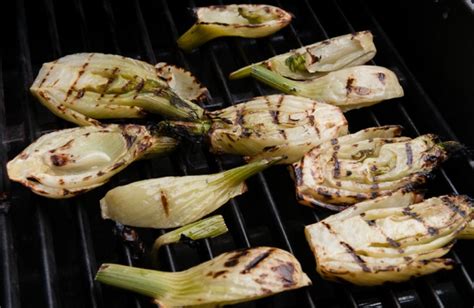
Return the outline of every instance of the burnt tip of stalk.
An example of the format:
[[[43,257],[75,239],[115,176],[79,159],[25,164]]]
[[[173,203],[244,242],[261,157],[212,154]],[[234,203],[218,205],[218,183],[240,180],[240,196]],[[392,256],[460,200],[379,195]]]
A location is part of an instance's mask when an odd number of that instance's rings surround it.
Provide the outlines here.
[[[448,156],[453,157],[457,157],[462,156],[466,157],[471,158],[474,156],[474,148],[472,147],[468,147],[456,141],[444,141],[446,142],[441,142],[437,144],[440,147],[446,152]]]
[[[170,121],[162,121],[154,126],[154,131],[160,134],[168,136],[175,138],[179,140],[185,140],[196,143],[202,143],[204,139],[211,127],[211,123],[206,121],[196,122]]]

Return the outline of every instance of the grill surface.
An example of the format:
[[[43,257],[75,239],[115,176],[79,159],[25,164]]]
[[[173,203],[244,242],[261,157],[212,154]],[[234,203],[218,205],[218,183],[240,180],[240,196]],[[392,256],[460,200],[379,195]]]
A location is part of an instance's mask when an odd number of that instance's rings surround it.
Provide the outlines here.
[[[255,96],[274,93],[250,79],[229,82],[226,75],[236,68],[312,42],[353,31],[369,29],[374,33],[378,52],[375,62],[396,71],[405,90],[405,97],[347,114],[351,132],[374,125],[401,124],[409,137],[433,131],[446,139],[456,139],[456,135],[411,73],[370,11],[359,1],[322,1],[316,5],[307,0],[270,3],[291,11],[296,17],[290,26],[270,37],[258,40],[233,38],[215,40],[191,54],[184,54],[175,47],[175,39],[192,24],[192,18],[186,8],[196,6],[192,1],[83,1],[79,0],[61,1],[47,0],[27,2],[17,0],[4,10],[15,17],[5,35],[0,65],[0,215],[1,307],[151,307],[149,299],[94,283],[94,275],[101,262],[114,262],[138,266],[147,266],[145,258],[134,258],[135,252],[114,233],[114,223],[100,219],[98,200],[112,187],[145,178],[170,175],[203,174],[230,168],[243,163],[235,157],[215,157],[199,146],[187,147],[169,157],[136,163],[112,179],[110,183],[81,197],[66,201],[53,201],[33,195],[19,185],[10,183],[4,170],[5,163],[41,134],[70,125],[57,119],[29,95],[28,89],[42,63],[70,53],[89,51],[119,54],[155,63],[161,60],[191,69],[210,90],[214,100],[207,107],[215,110]],[[304,238],[303,227],[331,214],[321,209],[314,210],[298,205],[294,197],[293,184],[284,166],[277,166],[248,180],[249,191],[220,209],[231,232],[216,239],[201,241],[198,246],[172,245],[163,249],[160,256],[161,269],[174,271],[185,269],[228,250],[259,245],[275,246],[294,252],[313,282],[313,287],[286,293],[240,306],[311,307],[414,307],[473,306],[473,251],[467,242],[458,242],[450,254],[459,264],[453,271],[440,273],[401,284],[367,288],[332,283],[322,280],[315,271],[314,260]],[[470,181],[474,180],[472,162],[460,157],[445,164],[428,186],[429,194],[462,193],[474,195]],[[161,231],[139,229],[139,234],[147,248]],[[198,1],[200,6],[216,3]]]

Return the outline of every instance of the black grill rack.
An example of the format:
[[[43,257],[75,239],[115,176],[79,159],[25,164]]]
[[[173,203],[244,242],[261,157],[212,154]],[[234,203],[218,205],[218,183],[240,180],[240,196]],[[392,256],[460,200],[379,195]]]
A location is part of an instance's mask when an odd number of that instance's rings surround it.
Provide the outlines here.
[[[438,134],[445,139],[457,140],[456,135],[410,71],[371,11],[362,1],[272,1],[268,3],[290,10],[296,17],[290,26],[270,37],[258,40],[233,38],[219,39],[205,45],[192,54],[185,54],[176,48],[174,40],[194,22],[187,9],[197,5],[191,1],[113,1],[49,0],[31,1],[18,0],[8,3],[4,12],[14,18],[5,34],[0,63],[0,211],[1,307],[141,307],[152,306],[148,299],[124,291],[103,286],[94,282],[95,271],[102,262],[113,262],[146,267],[145,258],[134,259],[134,252],[115,235],[113,223],[100,218],[98,200],[112,187],[145,178],[170,175],[203,174],[230,168],[243,162],[234,157],[215,157],[199,146],[187,147],[172,156],[136,163],[112,179],[110,183],[83,196],[65,201],[53,201],[33,195],[20,185],[9,183],[4,165],[39,135],[70,125],[56,118],[29,95],[28,89],[42,63],[74,52],[91,51],[126,55],[153,63],[161,61],[177,64],[193,71],[210,90],[214,100],[207,107],[215,110],[255,96],[275,93],[250,79],[229,82],[227,74],[237,68],[307,44],[350,32],[369,29],[373,32],[378,50],[375,63],[395,70],[405,90],[405,97],[346,114],[352,131],[375,125],[402,124],[406,134],[412,136],[430,132]],[[182,270],[229,250],[259,245],[276,246],[294,253],[314,283],[312,287],[285,293],[239,306],[312,307],[436,307],[473,306],[473,254],[468,242],[458,242],[449,256],[459,263],[454,270],[423,277],[406,283],[369,288],[363,288],[324,281],[316,274],[314,260],[304,238],[303,227],[328,216],[330,212],[320,209],[312,210],[297,204],[294,197],[293,185],[284,166],[276,166],[248,180],[249,191],[220,209],[231,229],[228,234],[212,240],[203,240],[196,248],[181,244],[165,247],[160,255],[161,269],[173,271]],[[473,195],[473,162],[461,157],[445,164],[428,186],[428,194],[465,193]],[[139,229],[139,233],[147,248],[162,231]],[[208,1],[198,1],[199,7],[215,3]]]

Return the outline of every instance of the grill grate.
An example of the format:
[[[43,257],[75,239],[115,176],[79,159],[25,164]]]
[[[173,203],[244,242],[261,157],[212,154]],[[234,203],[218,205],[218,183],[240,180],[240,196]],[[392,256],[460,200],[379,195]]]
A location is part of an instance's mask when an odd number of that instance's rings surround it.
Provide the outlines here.
[[[446,138],[457,140],[454,132],[409,70],[376,19],[362,1],[325,1],[316,5],[307,0],[290,2],[276,0],[271,3],[295,13],[296,17],[290,26],[271,37],[257,40],[235,39],[217,40],[202,47],[199,51],[187,56],[174,47],[174,41],[192,22],[190,16],[184,16],[184,8],[196,6],[193,1],[177,2],[158,1],[148,2],[135,0],[126,2],[71,0],[73,2],[48,0],[26,3],[21,0],[15,2],[9,12],[15,12],[16,29],[7,35],[0,60],[0,175],[1,307],[36,306],[61,307],[149,307],[148,299],[96,284],[93,279],[99,263],[116,262],[138,266],[144,265],[144,260],[135,260],[131,250],[113,235],[114,224],[100,219],[97,200],[111,187],[145,178],[169,175],[202,174],[230,168],[242,162],[233,157],[214,157],[203,148],[191,147],[173,156],[137,163],[117,176],[106,186],[73,200],[57,202],[32,195],[16,184],[10,186],[4,168],[7,158],[11,158],[39,135],[67,125],[53,116],[29,96],[28,89],[41,64],[65,54],[82,51],[92,51],[121,54],[154,63],[158,60],[177,64],[192,70],[214,95],[214,101],[206,107],[213,109],[224,107],[253,96],[274,93],[250,79],[228,82],[226,75],[233,69],[309,43],[356,30],[373,30],[378,51],[376,62],[395,70],[400,77],[406,93],[404,98],[347,114],[351,131],[374,125],[401,124],[411,136],[432,131]],[[467,243],[459,242],[450,254],[459,264],[454,271],[428,276],[408,283],[371,288],[362,288],[323,281],[315,271],[314,261],[303,236],[303,226],[324,218],[331,213],[324,210],[312,210],[298,205],[294,199],[293,185],[284,167],[278,166],[250,179],[248,193],[233,200],[219,211],[226,219],[230,228],[229,234],[212,240],[205,240],[196,249],[179,245],[166,246],[160,254],[162,269],[172,271],[181,270],[232,249],[261,245],[278,246],[295,254],[314,283],[313,287],[286,293],[244,305],[251,306],[341,307],[377,306],[396,307],[473,305],[472,256]],[[459,159],[448,162],[428,188],[435,194],[452,193],[474,193],[466,179],[473,179],[472,163]],[[163,232],[139,229],[140,234],[148,247],[154,238]],[[206,0],[198,5],[212,4]]]

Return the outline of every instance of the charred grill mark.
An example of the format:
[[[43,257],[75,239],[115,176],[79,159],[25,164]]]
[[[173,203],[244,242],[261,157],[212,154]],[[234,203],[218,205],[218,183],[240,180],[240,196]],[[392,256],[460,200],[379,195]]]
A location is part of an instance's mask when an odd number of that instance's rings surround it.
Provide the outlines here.
[[[395,248],[399,248],[401,246],[400,243],[399,243],[391,238],[387,236],[386,239],[389,244],[390,245]]]
[[[424,220],[416,213],[411,211],[411,208],[409,207],[405,207],[402,212],[403,214],[412,218],[424,224]]]
[[[458,205],[451,200],[452,199],[446,196],[444,196],[440,198],[442,200],[442,204],[449,208],[449,209],[455,213],[459,214],[462,217],[466,217],[467,213],[464,210],[460,209]]]
[[[287,136],[285,130],[281,129],[283,130],[279,130],[279,132],[285,140],[287,140]]]
[[[375,220],[367,220],[365,221],[369,226],[373,227],[377,225],[376,224]]]
[[[74,89],[76,84],[83,74],[84,74],[85,70],[89,64],[90,59],[91,59],[94,54],[90,54],[86,61],[82,66],[78,73],[78,75],[76,79],[74,81],[71,86],[68,90],[65,98],[64,101],[67,101],[68,98],[71,94]]]
[[[64,185],[65,184],[64,179],[60,178],[58,181],[59,185]]]
[[[340,163],[337,156],[337,151],[334,151],[332,158],[334,163],[334,165],[333,174],[334,178],[339,178],[341,174],[340,165]]]
[[[45,75],[45,76],[40,83],[39,87],[43,87],[42,86],[49,76],[57,61],[57,60],[53,62],[53,66],[52,64],[51,66]]]
[[[64,150],[71,148],[72,144],[74,140],[75,139],[72,139],[70,140],[66,143],[57,149]]]
[[[161,201],[164,211],[167,217],[168,215],[169,217],[169,207],[168,200],[166,194],[162,189],[160,192]]]
[[[272,118],[272,122],[275,124],[279,124],[279,112],[278,110],[274,111],[276,110],[269,110],[270,115]]]
[[[378,73],[376,73],[378,79],[384,86],[385,84],[385,77],[386,77],[384,73],[380,72]]]
[[[351,176],[352,175],[352,171],[348,170],[346,172],[346,176]]]
[[[284,287],[290,287],[295,285],[296,283],[293,276],[295,271],[295,268],[293,264],[289,262],[287,262],[277,266],[271,267],[271,270],[278,274],[282,282]]]
[[[132,80],[134,80],[137,76],[135,75],[125,83],[121,88],[122,91],[125,91],[129,86],[131,82],[132,84]]]
[[[34,176],[30,176],[26,178],[27,181],[28,179],[28,181],[36,183],[41,184],[41,183],[40,179]]]
[[[346,95],[349,95],[351,92],[353,88],[353,84],[355,80],[354,78],[350,77],[349,77],[346,82]]]
[[[225,267],[232,267],[236,266],[239,262],[239,258],[243,256],[248,255],[248,249],[242,249],[244,250],[236,251],[234,254],[234,255],[229,258],[224,264]]]
[[[414,212],[412,212],[410,207],[405,207],[402,212],[403,214],[411,217],[417,221],[423,224],[423,225],[427,230],[428,233],[433,236],[434,235],[438,234],[439,231],[435,228],[426,224],[426,223],[421,216]]]
[[[223,270],[221,271],[215,272],[212,277],[215,278],[216,278],[228,272],[227,270]]]
[[[327,229],[328,229],[329,232],[333,234],[335,234],[337,233],[333,230],[332,229],[331,225],[330,225],[327,223],[323,221],[321,221],[321,224]]]
[[[257,267],[259,263],[260,263],[264,260],[269,256],[270,256],[273,251],[273,249],[269,249],[269,250],[259,255],[249,262],[241,272],[242,274],[246,274],[250,272],[253,268]]]
[[[103,171],[99,171],[97,174],[98,177],[100,177],[104,175],[105,173]]]
[[[70,158],[65,154],[55,154],[50,156],[50,159],[53,165],[59,167],[66,165],[70,160]]]
[[[410,143],[406,143],[405,146],[406,153],[407,157],[407,162],[406,162],[409,167],[411,167],[413,164],[413,154],[412,149]]]
[[[99,100],[104,97],[105,94],[110,86],[113,82],[115,80],[116,76],[115,76],[119,69],[120,68],[116,67],[111,71],[112,76],[109,78],[104,86],[102,93],[100,95]]]
[[[235,124],[238,125],[242,126],[243,125],[245,120],[244,115],[244,111],[245,107],[243,104],[241,108],[236,111],[236,117]]]
[[[365,261],[358,255],[356,254],[354,249],[348,244],[342,241],[340,241],[340,244],[345,247],[346,251],[353,257],[357,264],[361,267],[364,272],[371,272],[370,268],[366,265]]]
[[[137,84],[135,88],[135,91],[138,93],[134,96],[136,97],[137,94],[143,89],[145,82],[141,77],[140,80]]]
[[[27,159],[29,156],[29,154],[25,152],[21,153],[18,157],[23,160]]]

